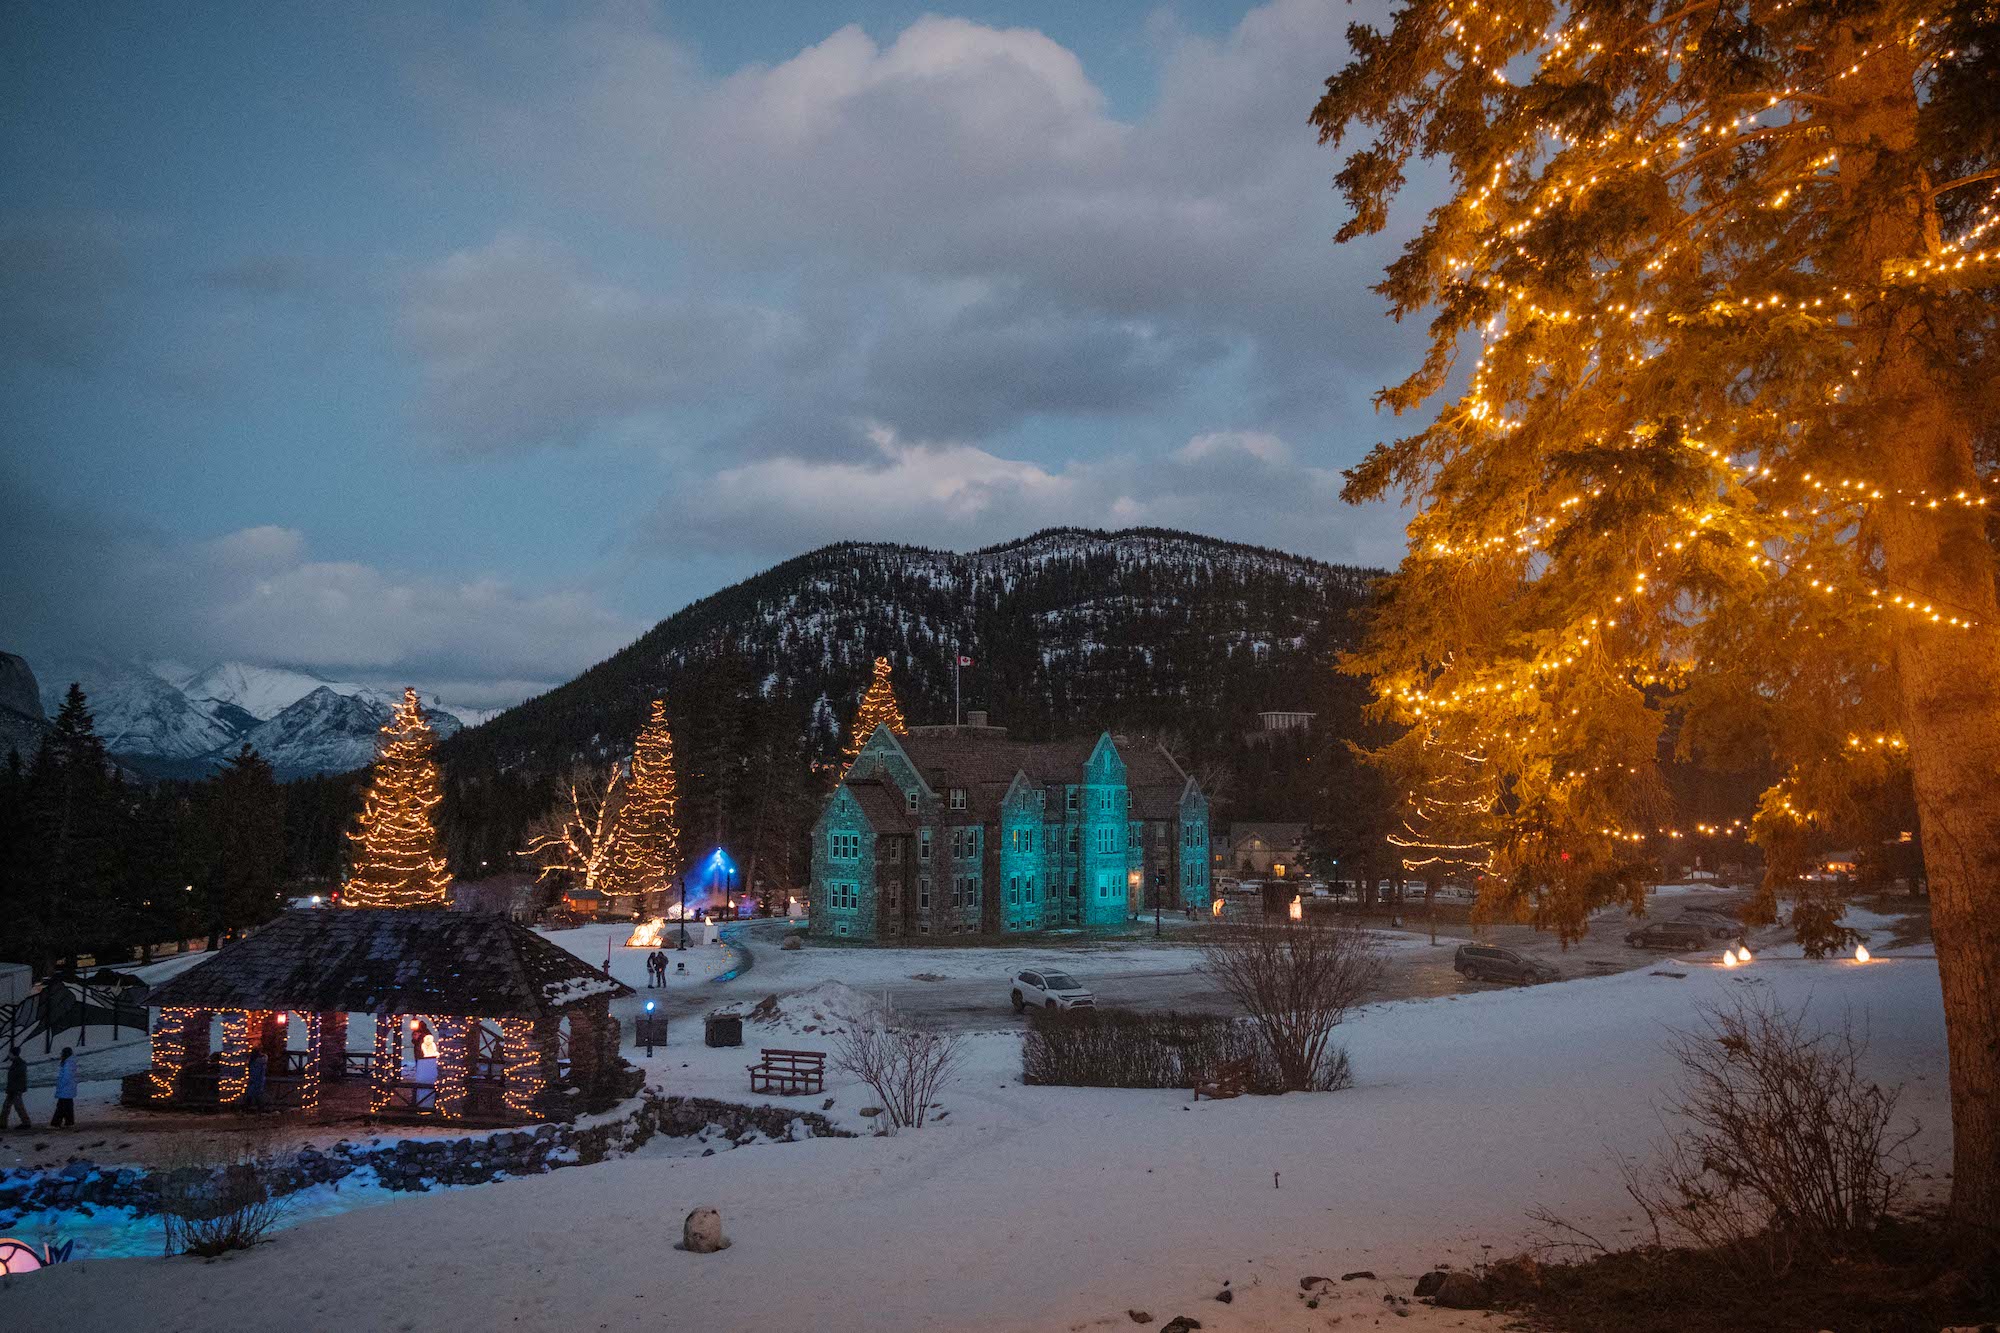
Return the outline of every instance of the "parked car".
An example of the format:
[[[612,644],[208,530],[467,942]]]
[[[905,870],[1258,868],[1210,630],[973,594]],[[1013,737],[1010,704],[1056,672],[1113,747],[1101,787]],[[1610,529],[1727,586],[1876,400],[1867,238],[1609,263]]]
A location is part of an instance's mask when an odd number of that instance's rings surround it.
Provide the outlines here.
[[[1453,967],[1460,975],[1468,978],[1525,985],[1534,983],[1560,980],[1560,972],[1552,966],[1505,948],[1475,944],[1464,944],[1456,950]]]
[[[1692,908],[1684,910],[1678,914],[1677,921],[1695,925],[1706,930],[1711,939],[1718,940],[1737,938],[1741,936],[1743,927],[1740,921],[1722,912],[1710,909]]]
[[[1016,1013],[1022,1012],[1031,1005],[1048,1009],[1067,1009],[1083,1007],[1095,1007],[1093,994],[1068,974],[1054,968],[1038,968],[1019,972],[1012,980],[1011,1001]]]
[[[1626,935],[1625,940],[1628,946],[1655,949],[1701,949],[1707,947],[1713,938],[1705,925],[1688,921],[1675,920],[1653,922]]]

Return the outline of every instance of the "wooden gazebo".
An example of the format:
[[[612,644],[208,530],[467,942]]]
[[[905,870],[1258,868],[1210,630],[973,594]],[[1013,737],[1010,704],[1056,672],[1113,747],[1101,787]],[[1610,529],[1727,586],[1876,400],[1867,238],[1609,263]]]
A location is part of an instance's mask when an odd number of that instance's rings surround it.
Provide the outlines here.
[[[528,928],[500,917],[442,910],[325,908],[292,911],[154,989],[146,1001],[154,1010],[151,1069],[125,1079],[124,1100],[131,1104],[192,1109],[238,1109],[246,1101],[252,1056],[261,1048],[266,1056],[266,1106],[317,1113],[325,1102],[346,1103],[355,1114],[503,1123],[545,1118],[571,1105],[568,1088],[596,1101],[618,1081],[619,1024],[609,1016],[609,1001],[632,990]],[[348,1050],[349,1015],[373,1015],[375,1036],[370,1050]],[[424,1031],[436,1054],[404,1063],[405,1037]],[[302,1049],[291,1049],[292,1017],[303,1025]],[[212,1026],[221,1020],[220,1050],[212,1053]]]

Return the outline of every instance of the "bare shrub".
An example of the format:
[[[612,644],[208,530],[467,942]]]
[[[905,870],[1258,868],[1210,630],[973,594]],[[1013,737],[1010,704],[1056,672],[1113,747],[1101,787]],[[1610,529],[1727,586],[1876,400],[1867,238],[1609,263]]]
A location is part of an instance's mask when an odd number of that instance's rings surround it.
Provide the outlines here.
[[[1251,1066],[1250,1090],[1260,1092],[1282,1091],[1276,1065],[1258,1031],[1246,1020],[1220,1015],[1173,1011],[1141,1013],[1122,1009],[1080,1008],[1068,1010],[1031,1009],[1023,1050],[1023,1082],[1032,1085],[1187,1089],[1199,1081],[1215,1079],[1224,1065],[1247,1060]]]
[[[845,1030],[833,1039],[834,1064],[861,1079],[876,1095],[889,1119],[891,1129],[923,1127],[937,1091],[953,1076],[963,1059],[962,1039],[921,1023],[893,1029],[876,1026],[861,1026]]]
[[[1692,1244],[1760,1272],[1783,1274],[1800,1258],[1826,1259],[1849,1248],[1891,1215],[1905,1196],[1914,1168],[1908,1149],[1918,1131],[1913,1121],[1899,1127],[1895,1111],[1901,1089],[1877,1085],[1860,1071],[1866,1043],[1849,1020],[1838,1032],[1808,1033],[1803,1010],[1795,1015],[1770,1002],[1738,1000],[1732,1007],[1706,1007],[1702,1030],[1675,1033],[1668,1047],[1681,1071],[1675,1099],[1666,1104],[1670,1129],[1653,1166],[1625,1163],[1626,1187],[1652,1224],[1655,1245]]]
[[[288,1202],[275,1186],[285,1167],[267,1157],[245,1157],[222,1163],[192,1152],[155,1174],[167,1255],[188,1254],[211,1258],[233,1250],[247,1249],[261,1242],[282,1217]]]
[[[1374,936],[1356,926],[1311,920],[1255,928],[1203,945],[1203,969],[1246,1010],[1276,1065],[1281,1090],[1327,1090],[1346,1085],[1351,1077],[1345,1052],[1331,1044],[1332,1031],[1372,985],[1381,968],[1381,949]]]

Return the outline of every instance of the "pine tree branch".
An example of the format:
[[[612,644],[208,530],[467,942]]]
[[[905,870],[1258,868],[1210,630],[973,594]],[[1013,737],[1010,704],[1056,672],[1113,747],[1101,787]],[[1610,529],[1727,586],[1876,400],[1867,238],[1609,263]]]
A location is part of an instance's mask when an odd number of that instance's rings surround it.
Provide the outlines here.
[[[1934,199],[1950,191],[1987,180],[2000,179],[2000,166],[1961,177],[1931,188],[1927,193],[1927,198]]]

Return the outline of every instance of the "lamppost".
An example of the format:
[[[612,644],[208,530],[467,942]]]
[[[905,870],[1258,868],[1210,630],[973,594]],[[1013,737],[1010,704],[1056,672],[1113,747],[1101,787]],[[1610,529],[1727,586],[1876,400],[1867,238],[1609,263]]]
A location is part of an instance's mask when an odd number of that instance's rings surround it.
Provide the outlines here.
[[[684,952],[688,947],[686,925],[686,876],[685,871],[680,878],[680,904],[678,949]]]

